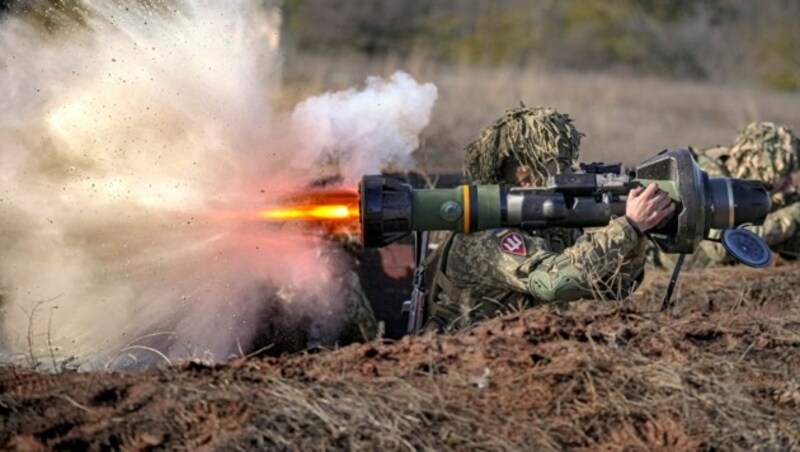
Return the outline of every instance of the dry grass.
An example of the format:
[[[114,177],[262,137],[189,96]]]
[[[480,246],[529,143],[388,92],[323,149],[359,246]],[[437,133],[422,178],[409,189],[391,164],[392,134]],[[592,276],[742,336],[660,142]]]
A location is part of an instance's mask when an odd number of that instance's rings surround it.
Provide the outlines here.
[[[781,266],[763,271],[739,268],[687,272],[682,279],[672,311],[659,311],[667,273],[654,273],[634,298],[619,302],[581,302],[565,306],[545,306],[502,317],[455,335],[431,335],[392,342],[364,344],[325,353],[240,361],[214,367],[195,363],[144,373],[70,373],[56,375],[18,369],[0,370],[0,447],[27,449],[92,446],[191,448],[208,446],[225,449],[389,449],[393,450],[446,449],[516,450],[520,449],[693,450],[786,450],[800,447],[800,380],[800,296],[796,292],[800,277],[798,266]]]

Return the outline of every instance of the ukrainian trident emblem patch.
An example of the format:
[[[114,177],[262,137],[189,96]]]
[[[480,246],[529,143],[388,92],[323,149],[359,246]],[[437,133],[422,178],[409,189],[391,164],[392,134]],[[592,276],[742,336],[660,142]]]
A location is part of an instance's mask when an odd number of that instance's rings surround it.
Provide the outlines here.
[[[500,244],[502,251],[508,254],[523,256],[527,256],[527,251],[524,239],[520,233],[512,232],[503,236],[500,242]]]

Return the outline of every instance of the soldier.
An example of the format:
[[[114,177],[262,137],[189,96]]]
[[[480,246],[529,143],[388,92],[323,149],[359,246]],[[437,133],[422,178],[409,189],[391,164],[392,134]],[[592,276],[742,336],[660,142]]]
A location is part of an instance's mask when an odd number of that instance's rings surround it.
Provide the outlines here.
[[[644,234],[673,212],[675,207],[666,194],[653,185],[631,191],[625,216],[613,219],[609,225],[585,234],[578,228],[550,228],[532,231],[506,228],[469,234],[452,234],[433,256],[433,273],[427,330],[463,327],[509,308],[521,308],[554,301],[569,301],[588,297],[621,299],[631,293],[643,277],[646,241]],[[581,136],[568,116],[549,108],[522,108],[512,109],[484,131],[478,139],[465,148],[464,163],[467,177],[475,184],[507,184],[513,186],[540,186],[550,174],[570,171],[578,157]]]
[[[701,151],[692,149],[699,166],[712,177],[729,177],[758,180],[764,183],[772,193],[773,209],[762,226],[747,227],[764,239],[769,247],[784,258],[794,260],[800,255],[800,197],[798,193],[798,183],[792,180],[800,170],[800,142],[789,128],[769,122],[750,124],[740,131],[730,147],[719,146]],[[688,267],[710,267],[734,262],[719,243],[704,240],[695,252],[687,256],[684,265]],[[655,255],[654,264],[670,269],[674,264],[674,256],[661,254]],[[720,231],[712,230],[709,235],[713,238],[720,237]]]

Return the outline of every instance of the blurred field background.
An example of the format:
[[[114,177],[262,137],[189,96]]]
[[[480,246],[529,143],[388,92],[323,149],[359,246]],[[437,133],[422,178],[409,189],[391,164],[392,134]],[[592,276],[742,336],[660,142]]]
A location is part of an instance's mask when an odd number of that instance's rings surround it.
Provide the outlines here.
[[[612,2],[593,0],[392,0],[252,0],[279,14],[281,82],[271,96],[279,110],[288,111],[299,101],[322,92],[355,86],[371,75],[387,76],[402,69],[421,81],[434,83],[439,89],[439,99],[417,155],[418,166],[425,171],[460,171],[460,150],[506,109],[524,103],[529,106],[551,106],[570,114],[585,135],[582,160],[620,160],[629,165],[664,148],[692,145],[702,147],[730,143],[737,130],[753,120],[773,121],[800,128],[800,2],[793,0],[619,0]],[[39,12],[56,8],[62,15],[78,17],[80,0],[0,0],[0,15],[7,11],[26,12],[49,30],[55,25]],[[149,4],[168,5],[171,0],[138,0]]]
[[[623,0],[611,2],[588,0],[539,1],[505,0],[486,2],[474,0],[286,0],[281,4],[283,80],[275,102],[287,110],[300,99],[329,90],[342,89],[361,82],[369,75],[389,75],[399,68],[439,88],[439,98],[417,155],[418,166],[425,171],[459,171],[461,149],[498,116],[521,101],[530,106],[551,106],[569,114],[585,136],[582,160],[618,160],[631,164],[664,148],[692,145],[702,147],[730,143],[738,129],[753,120],[770,120],[800,128],[800,8],[798,1],[784,0],[757,2],[742,0]]]

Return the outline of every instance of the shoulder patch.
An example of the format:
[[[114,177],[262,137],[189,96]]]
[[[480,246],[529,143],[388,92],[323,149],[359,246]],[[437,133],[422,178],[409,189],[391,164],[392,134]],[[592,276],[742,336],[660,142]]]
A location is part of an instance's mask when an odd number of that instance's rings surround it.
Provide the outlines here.
[[[505,234],[500,241],[501,250],[505,253],[514,255],[525,256],[527,255],[527,250],[524,238],[518,232],[510,232]]]

